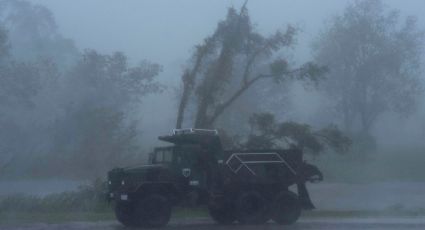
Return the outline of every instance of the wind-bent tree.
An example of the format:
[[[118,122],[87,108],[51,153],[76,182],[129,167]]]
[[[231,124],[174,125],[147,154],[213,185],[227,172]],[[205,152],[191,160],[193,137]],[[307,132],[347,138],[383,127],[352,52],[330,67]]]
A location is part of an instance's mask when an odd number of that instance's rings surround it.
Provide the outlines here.
[[[418,29],[415,18],[409,17],[402,21],[397,11],[387,11],[383,3],[379,0],[356,1],[347,7],[343,14],[332,19],[330,24],[326,27],[315,44],[315,61],[328,66],[330,70],[327,80],[323,82],[323,92],[328,95],[337,114],[341,117],[345,130],[352,133],[361,133],[368,136],[371,129],[380,116],[386,112],[391,111],[408,115],[416,106],[415,100],[420,90],[418,79],[421,72],[421,57],[423,49],[424,33]]]
[[[196,47],[191,59],[189,67],[185,69],[182,78],[182,95],[178,110],[176,127],[180,128],[184,121],[185,112],[191,107],[195,115],[192,127],[201,128],[211,128],[217,120],[238,98],[259,81],[268,80],[272,83],[281,83],[290,79],[297,79],[313,81],[317,81],[326,68],[307,63],[297,68],[292,68],[285,59],[279,57],[279,53],[285,48],[293,46],[297,31],[294,27],[288,26],[285,32],[279,31],[268,37],[263,36],[257,32],[251,22],[246,6],[244,5],[238,13],[234,8],[229,8],[226,18],[218,24],[214,33],[205,39],[203,43]],[[233,82],[238,82],[236,87],[229,87]],[[194,102],[194,106],[189,106],[190,102]]]
[[[298,148],[314,155],[318,155],[326,150],[331,150],[337,153],[346,153],[351,145],[351,140],[340,131],[336,125],[329,125],[323,129],[314,130],[311,126],[290,121],[284,122],[277,122],[273,114],[267,113],[260,113],[258,114],[253,114],[250,118],[251,133],[246,142],[241,144],[241,147],[249,149],[254,149],[282,147],[282,145],[291,146]]]

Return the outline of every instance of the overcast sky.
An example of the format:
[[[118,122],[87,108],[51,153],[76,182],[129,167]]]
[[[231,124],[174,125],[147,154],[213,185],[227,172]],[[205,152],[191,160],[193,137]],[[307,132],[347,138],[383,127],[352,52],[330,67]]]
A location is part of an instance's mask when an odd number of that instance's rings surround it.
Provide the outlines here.
[[[73,39],[80,49],[91,48],[107,53],[115,51],[123,51],[129,56],[131,63],[146,59],[163,65],[164,71],[160,76],[161,81],[166,81],[168,85],[177,85],[180,80],[182,66],[190,56],[192,48],[213,32],[218,21],[224,18],[228,7],[233,6],[239,9],[245,0],[107,0],[29,0],[44,5],[53,12],[60,31],[65,37]],[[310,59],[310,44],[321,29],[325,21],[334,15],[342,13],[349,0],[249,0],[248,5],[252,21],[256,24],[259,31],[265,34],[269,34],[280,28],[285,28],[288,23],[299,26],[303,31],[298,37],[298,44],[294,51],[294,60],[303,61]],[[420,27],[425,28],[425,0],[383,0],[392,9],[399,9],[402,16],[411,15],[417,16]],[[151,100],[146,100],[144,108],[149,108],[148,113],[141,112],[140,114],[166,114],[169,108],[177,104],[169,98],[174,98],[173,91],[169,90],[167,96],[156,97]],[[145,126],[160,127],[172,127],[174,123],[174,114],[170,114],[168,118],[151,121]],[[302,109],[304,104],[311,108],[310,100],[303,103],[298,99],[298,106]],[[158,130],[158,135],[166,130]]]
[[[60,30],[65,36],[74,40],[79,48],[93,48],[108,53],[119,50],[124,52],[134,61],[145,59],[153,61],[164,65],[166,72],[179,69],[182,63],[189,57],[191,49],[208,35],[212,33],[218,21],[224,18],[227,8],[232,5],[238,8],[243,4],[245,0],[149,0],[124,0],[31,0],[46,6],[53,12]],[[284,28],[289,23],[297,25],[303,30],[298,39],[298,45],[294,53],[296,60],[309,58],[309,45],[323,26],[323,22],[332,16],[341,12],[350,0],[344,0],[250,0],[248,6],[252,20],[258,27],[259,31],[268,34],[280,28]],[[416,15],[421,25],[425,25],[425,0],[384,0],[392,8],[399,8],[403,14]]]

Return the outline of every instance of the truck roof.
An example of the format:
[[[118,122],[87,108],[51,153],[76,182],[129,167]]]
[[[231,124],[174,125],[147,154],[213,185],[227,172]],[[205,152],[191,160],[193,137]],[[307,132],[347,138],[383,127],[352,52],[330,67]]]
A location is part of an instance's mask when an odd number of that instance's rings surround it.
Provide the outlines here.
[[[217,130],[197,129],[174,129],[171,135],[159,136],[158,139],[160,140],[172,143],[177,145],[182,144],[193,144],[206,145],[216,147],[221,147],[221,142]]]

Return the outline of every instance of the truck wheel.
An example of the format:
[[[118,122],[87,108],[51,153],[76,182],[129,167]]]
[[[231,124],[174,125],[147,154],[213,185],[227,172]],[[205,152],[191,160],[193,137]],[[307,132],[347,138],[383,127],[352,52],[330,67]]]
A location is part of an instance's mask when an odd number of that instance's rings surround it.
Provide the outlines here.
[[[133,227],[137,226],[137,224],[135,216],[135,209],[134,204],[131,203],[117,202],[114,209],[115,215],[118,221],[125,226],[129,227]]]
[[[276,198],[274,204],[272,218],[276,223],[284,225],[289,225],[294,223],[297,221],[301,214],[301,205],[297,195],[294,193],[290,191],[286,191],[279,194]]]
[[[268,221],[268,217],[267,212],[268,208],[267,207],[267,203],[263,196],[259,192],[253,191],[248,191],[242,193],[236,202],[236,217],[239,222],[243,224],[262,224]]]
[[[232,224],[236,219],[232,205],[228,205],[224,204],[221,202],[209,202],[208,207],[209,213],[212,219],[219,224],[225,225]]]
[[[138,222],[138,226],[153,228],[162,227],[166,225],[169,221],[171,216],[171,206],[168,201],[166,197],[162,195],[153,194],[147,196],[138,202],[137,207],[137,215],[139,218]]]

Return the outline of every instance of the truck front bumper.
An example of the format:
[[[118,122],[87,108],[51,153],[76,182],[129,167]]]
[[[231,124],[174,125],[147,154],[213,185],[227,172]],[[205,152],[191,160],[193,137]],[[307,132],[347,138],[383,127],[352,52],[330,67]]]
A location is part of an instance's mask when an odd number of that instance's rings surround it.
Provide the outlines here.
[[[132,195],[131,194],[115,192],[116,193],[112,192],[111,192],[107,194],[107,200],[108,202],[115,201],[127,201],[131,200]]]

